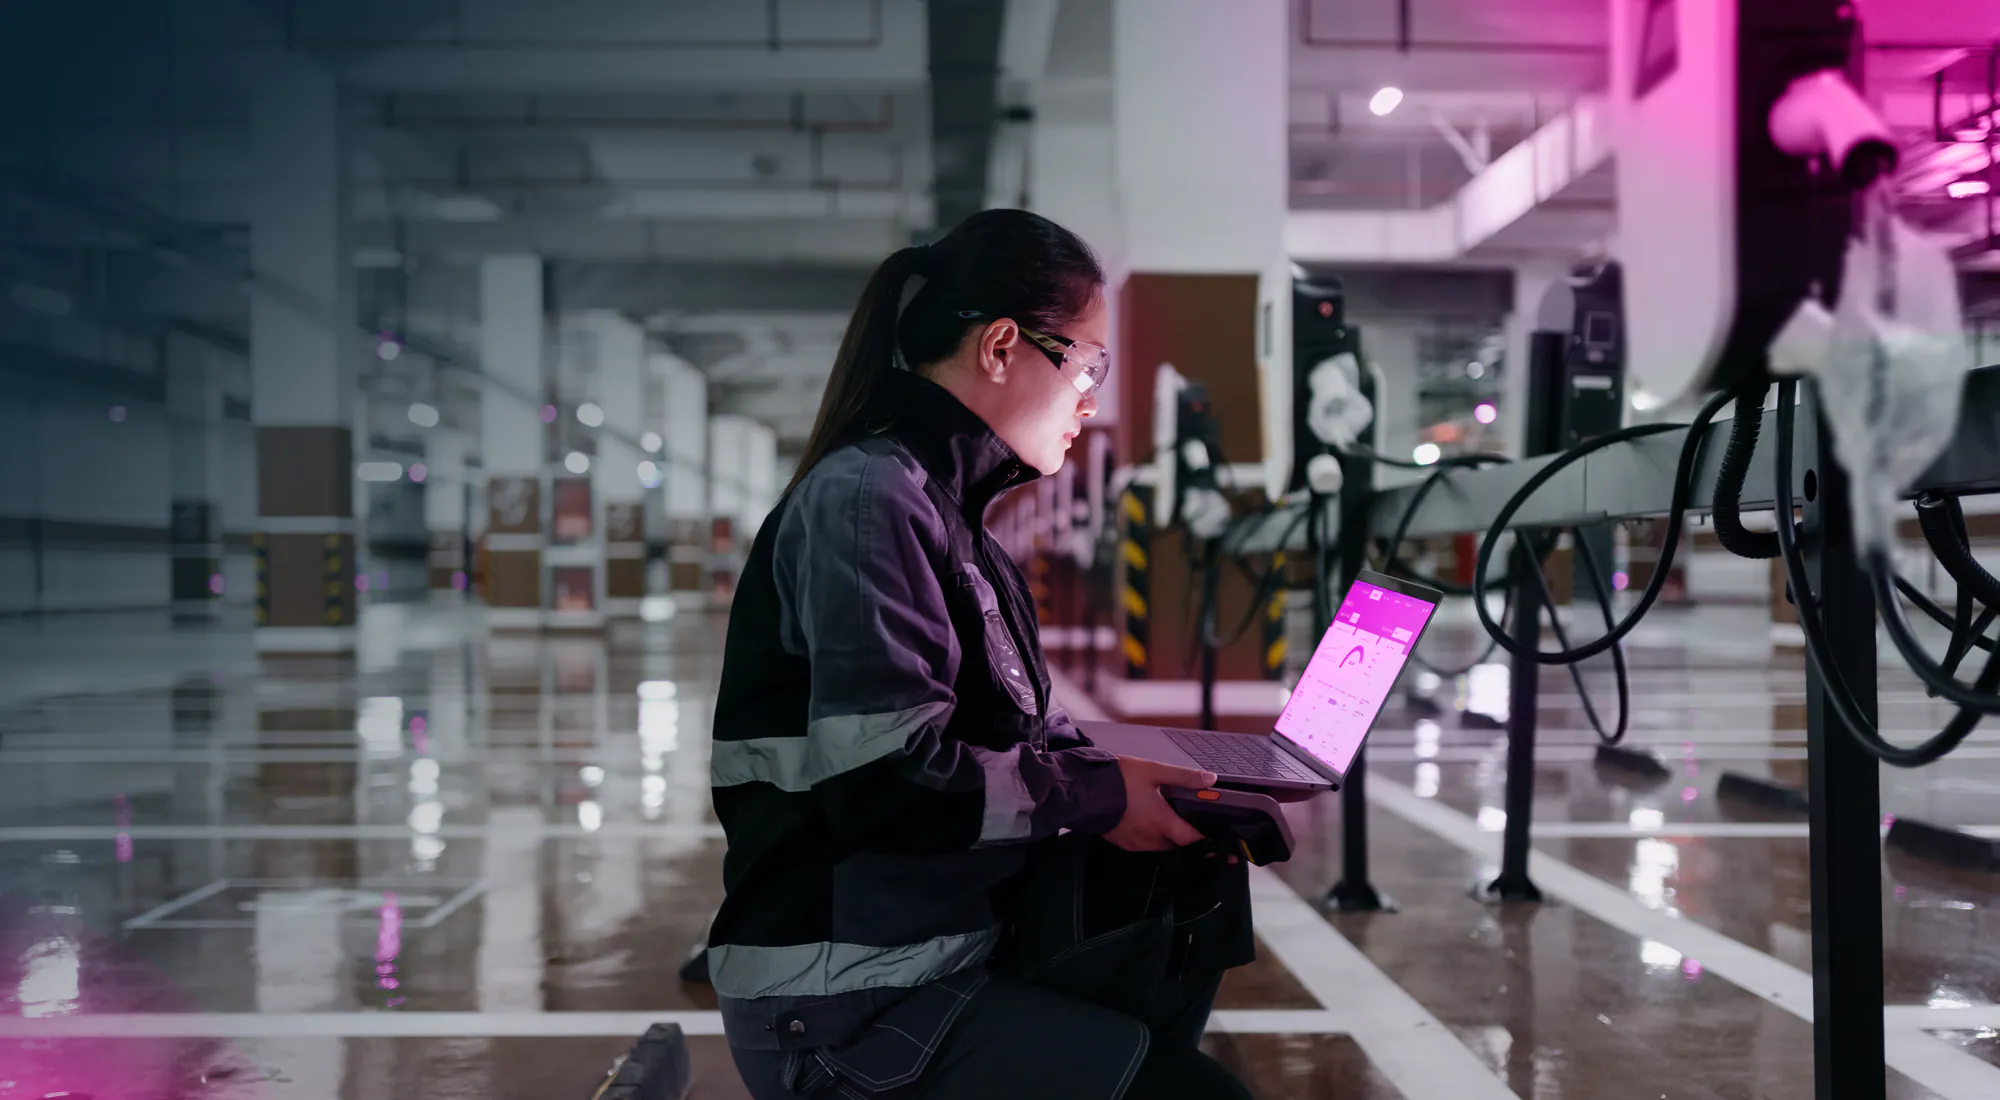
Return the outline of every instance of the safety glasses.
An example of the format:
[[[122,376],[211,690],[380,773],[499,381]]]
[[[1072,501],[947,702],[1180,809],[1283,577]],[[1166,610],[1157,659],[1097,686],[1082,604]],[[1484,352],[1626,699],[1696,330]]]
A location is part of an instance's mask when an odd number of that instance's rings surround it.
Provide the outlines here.
[[[1073,340],[1040,332],[1025,326],[1019,326],[1019,331],[1039,348],[1080,393],[1087,396],[1096,392],[1103,384],[1109,372],[1111,363],[1108,349],[1096,344]],[[957,315],[963,319],[981,319],[990,316],[980,311],[964,310]]]

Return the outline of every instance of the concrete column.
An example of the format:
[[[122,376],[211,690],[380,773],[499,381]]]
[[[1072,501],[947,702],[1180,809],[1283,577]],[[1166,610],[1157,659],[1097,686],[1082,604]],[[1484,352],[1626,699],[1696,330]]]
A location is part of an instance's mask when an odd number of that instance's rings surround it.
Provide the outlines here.
[[[665,513],[668,523],[668,587],[680,604],[697,605],[704,600],[707,587],[704,568],[710,539],[704,527],[710,515],[708,408],[706,377],[688,362],[670,354],[656,353],[649,358],[653,369],[661,375],[664,387],[664,417],[659,429],[663,440]]]
[[[645,553],[644,502],[649,489],[639,480],[639,464],[650,457],[630,442],[649,429],[645,423],[644,377],[648,367],[642,328],[611,311],[594,311],[578,319],[595,335],[596,354],[595,395],[605,415],[591,472],[601,523],[603,613],[613,617],[637,617],[645,591]]]
[[[665,480],[666,514],[673,519],[701,519],[709,515],[708,470],[708,400],[706,378],[697,368],[673,355],[656,353],[650,357],[652,367],[664,377],[665,411],[661,431],[668,472]]]
[[[1207,0],[1114,0],[1113,70],[1117,196],[1123,215],[1125,256],[1132,272],[1242,273],[1253,277],[1278,250],[1287,206],[1287,6],[1275,0],[1220,4]]]
[[[729,535],[720,567],[734,575],[765,517],[770,513],[781,487],[776,482],[776,437],[774,429],[752,419],[736,415],[723,415],[710,418],[710,498],[715,524],[727,526]]]
[[[170,594],[176,619],[209,620],[219,617],[228,582],[224,572],[223,501],[227,493],[224,476],[230,462],[223,425],[226,374],[225,352],[192,337],[175,331],[165,338],[166,401],[170,455]]]
[[[1376,397],[1377,450],[1390,457],[1408,459],[1417,444],[1421,424],[1418,406],[1420,384],[1418,358],[1418,330],[1405,323],[1384,322],[1372,323],[1364,318],[1357,321],[1364,361],[1378,371],[1379,390]]]
[[[774,508],[780,486],[776,484],[776,460],[777,442],[775,429],[753,420],[746,435],[745,503],[741,526],[745,547],[755,537],[764,520]]]
[[[434,593],[462,593],[468,588],[470,570],[465,553],[468,533],[468,458],[474,442],[468,433],[433,428],[426,438],[424,504],[428,549],[428,588]]]
[[[252,105],[255,184],[251,204],[250,253],[255,282],[251,296],[252,413],[257,433],[258,507],[257,647],[263,652],[353,652],[354,646],[356,556],[353,487],[353,422],[355,386],[354,283],[349,254],[348,159],[337,84],[331,77],[295,55],[275,60]]]
[[[747,544],[748,537],[743,528],[742,518],[748,507],[748,470],[749,438],[753,421],[738,415],[725,414],[709,418],[708,496],[711,514],[718,523],[726,520],[733,544],[739,549]]]
[[[1077,67],[1061,72],[1050,71],[1034,88],[1037,121],[1027,132],[1027,191],[1032,209],[1082,236],[1096,252],[1106,271],[1108,288],[1121,286],[1126,272],[1124,225],[1116,188],[1117,136],[1114,126],[1108,33],[1103,35],[1106,50],[1103,57],[1081,57],[1074,42],[1066,44],[1066,63]],[[1098,426],[1115,425],[1123,379],[1115,369],[1099,394]],[[1112,315],[1114,363],[1120,360],[1116,344],[1118,295],[1107,295]],[[1081,27],[1072,29],[1082,37],[1097,40]]]
[[[1206,387],[1219,423],[1221,456],[1229,463],[1256,462],[1263,452],[1256,333],[1258,275],[1280,251],[1287,208],[1288,5],[1274,0],[1221,4],[1198,0],[1113,0],[1112,69],[1115,202],[1120,215],[1124,278],[1117,295],[1117,465],[1132,465],[1152,460],[1155,378],[1162,363]],[[1146,626],[1127,633],[1151,640],[1135,667],[1160,666],[1156,675],[1177,675],[1178,660],[1166,656],[1184,651],[1191,563],[1166,540],[1154,540]],[[1261,647],[1254,636],[1220,654],[1220,673],[1224,679],[1262,679]],[[1219,593],[1221,620],[1233,621],[1246,610],[1251,587],[1231,574]]]
[[[486,528],[483,569],[484,596],[489,607],[489,624],[497,629],[540,629],[543,603],[543,554],[546,544],[543,492],[547,429],[540,415],[546,395],[544,360],[546,334],[542,260],[533,255],[508,255],[483,258],[480,271],[482,367],[489,381],[481,397],[480,451],[486,476]]]

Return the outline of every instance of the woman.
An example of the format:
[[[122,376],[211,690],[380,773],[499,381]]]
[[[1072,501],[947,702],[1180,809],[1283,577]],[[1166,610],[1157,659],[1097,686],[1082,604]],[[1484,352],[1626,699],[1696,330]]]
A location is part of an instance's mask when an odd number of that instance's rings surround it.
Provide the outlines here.
[[[708,961],[734,1058],[753,1096],[1042,1097],[1046,1100],[1248,1096],[1228,1073],[1194,1048],[1223,968],[1248,961],[1247,881],[1163,800],[1160,786],[1208,787],[1215,776],[1095,750],[1051,700],[1026,583],[982,527],[985,509],[1002,492],[1060,469],[1109,368],[1102,270],[1080,238],[1026,211],[986,211],[931,246],[900,250],[874,272],[850,321],[797,476],[755,541],[732,606],[715,726],[713,800],[727,836],[726,898],[710,935]]]

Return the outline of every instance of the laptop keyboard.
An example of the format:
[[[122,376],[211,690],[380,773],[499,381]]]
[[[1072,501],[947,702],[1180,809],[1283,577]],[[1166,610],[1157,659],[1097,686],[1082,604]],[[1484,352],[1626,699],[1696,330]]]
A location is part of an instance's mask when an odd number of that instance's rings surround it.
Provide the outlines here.
[[[1290,756],[1263,737],[1206,733],[1202,731],[1162,729],[1165,734],[1206,770],[1227,775],[1306,782],[1324,782],[1319,776],[1296,764]]]

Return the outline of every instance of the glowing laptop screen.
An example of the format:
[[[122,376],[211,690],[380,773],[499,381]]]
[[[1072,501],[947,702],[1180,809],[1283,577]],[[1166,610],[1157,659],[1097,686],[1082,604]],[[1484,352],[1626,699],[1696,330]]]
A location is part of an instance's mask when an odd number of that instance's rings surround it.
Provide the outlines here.
[[[1344,775],[1392,689],[1413,647],[1436,607],[1433,603],[1358,580],[1351,588],[1287,702],[1275,728],[1337,773]]]

